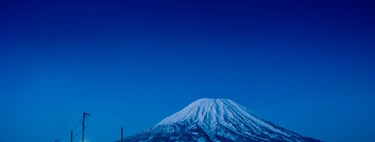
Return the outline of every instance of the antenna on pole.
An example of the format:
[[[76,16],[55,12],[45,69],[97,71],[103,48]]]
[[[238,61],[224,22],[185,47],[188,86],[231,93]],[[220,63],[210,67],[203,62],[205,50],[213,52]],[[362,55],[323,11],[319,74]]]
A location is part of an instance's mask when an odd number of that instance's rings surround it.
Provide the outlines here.
[[[90,116],[90,113],[83,112],[82,123],[82,138],[81,142],[84,142],[84,137],[85,123],[85,118],[88,116]]]

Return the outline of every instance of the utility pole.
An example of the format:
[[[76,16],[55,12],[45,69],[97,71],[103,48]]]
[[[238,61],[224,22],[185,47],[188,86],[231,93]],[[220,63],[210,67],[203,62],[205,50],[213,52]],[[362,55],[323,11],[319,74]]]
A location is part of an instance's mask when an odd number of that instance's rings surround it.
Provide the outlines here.
[[[123,127],[121,127],[121,142],[123,142]]]
[[[82,141],[80,142],[84,142],[84,137],[85,123],[85,118],[88,116],[90,116],[90,113],[83,112],[82,123]]]
[[[73,131],[71,129],[70,134],[70,142],[73,142]]]

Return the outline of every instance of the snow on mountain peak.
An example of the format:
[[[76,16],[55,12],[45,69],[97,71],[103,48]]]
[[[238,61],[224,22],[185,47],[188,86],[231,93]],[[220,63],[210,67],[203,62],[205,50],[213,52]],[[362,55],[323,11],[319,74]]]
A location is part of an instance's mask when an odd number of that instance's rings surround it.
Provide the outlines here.
[[[287,136],[290,136],[290,134],[286,133],[272,125],[264,121],[253,114],[246,110],[246,108],[236,103],[229,99],[214,99],[204,98],[193,102],[186,107],[180,111],[166,118],[156,125],[170,125],[176,123],[186,122],[190,123],[194,123],[198,125],[205,130],[208,131],[214,130],[219,125],[223,126],[233,131],[239,131],[246,130],[252,127],[252,131],[257,132],[263,131],[265,129]],[[243,127],[236,127],[241,126]]]
[[[190,104],[186,107],[185,108],[169,117],[168,117],[161,121],[158,125],[169,124],[185,121],[189,121],[198,123],[202,123],[209,118],[211,122],[216,122],[219,120],[223,120],[224,116],[229,117],[234,117],[233,111],[235,111],[240,112],[245,114],[247,113],[244,107],[241,106],[235,103],[229,99],[217,99],[204,98],[197,100]]]
[[[260,118],[250,112],[244,107],[236,103],[229,99],[215,99],[203,98],[193,102],[178,112],[166,118],[152,128],[148,129],[143,132],[128,138],[128,140],[133,141],[192,141],[207,142],[216,141],[214,142],[227,141],[231,142],[238,141],[254,141],[258,142],[269,141],[274,141],[311,142],[319,142],[317,140],[302,136],[271,123]]]

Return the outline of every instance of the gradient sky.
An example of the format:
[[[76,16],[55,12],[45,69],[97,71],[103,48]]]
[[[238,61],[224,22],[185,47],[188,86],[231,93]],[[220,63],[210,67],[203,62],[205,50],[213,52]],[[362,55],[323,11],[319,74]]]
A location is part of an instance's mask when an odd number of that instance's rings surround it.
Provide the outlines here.
[[[374,3],[355,1],[311,1],[267,0],[263,2],[250,0],[228,1],[177,1],[115,0],[77,0],[73,2],[62,0],[39,1],[1,0],[0,6],[0,142],[51,142],[58,138],[63,142],[69,140],[69,132],[72,128],[75,133],[79,133],[80,120],[83,111],[93,113],[87,120],[87,134],[92,142],[111,141],[119,139],[119,128],[124,125],[125,135],[131,135],[139,131],[150,127],[199,98],[228,98],[243,105],[260,116],[283,127],[301,134],[322,140],[336,142],[375,141],[375,14]]]

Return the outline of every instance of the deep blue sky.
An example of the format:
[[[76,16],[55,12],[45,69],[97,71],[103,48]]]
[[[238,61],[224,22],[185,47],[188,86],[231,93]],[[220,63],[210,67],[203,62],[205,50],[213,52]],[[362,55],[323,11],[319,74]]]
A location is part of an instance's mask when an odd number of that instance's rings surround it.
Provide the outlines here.
[[[177,1],[112,0],[81,0],[70,2],[63,0],[37,1],[1,0],[0,8],[0,141],[7,142],[14,141],[47,142],[57,139],[68,140],[70,128],[79,131],[79,120],[83,111],[91,112],[92,116],[87,119],[88,135],[92,141],[116,140],[119,136],[119,127],[124,125],[127,136],[151,126],[199,98],[229,98],[256,112],[260,116],[281,126],[301,134],[327,141],[375,141],[375,73],[375,5],[369,2],[347,1],[267,1],[263,2],[247,0],[241,1]]]

